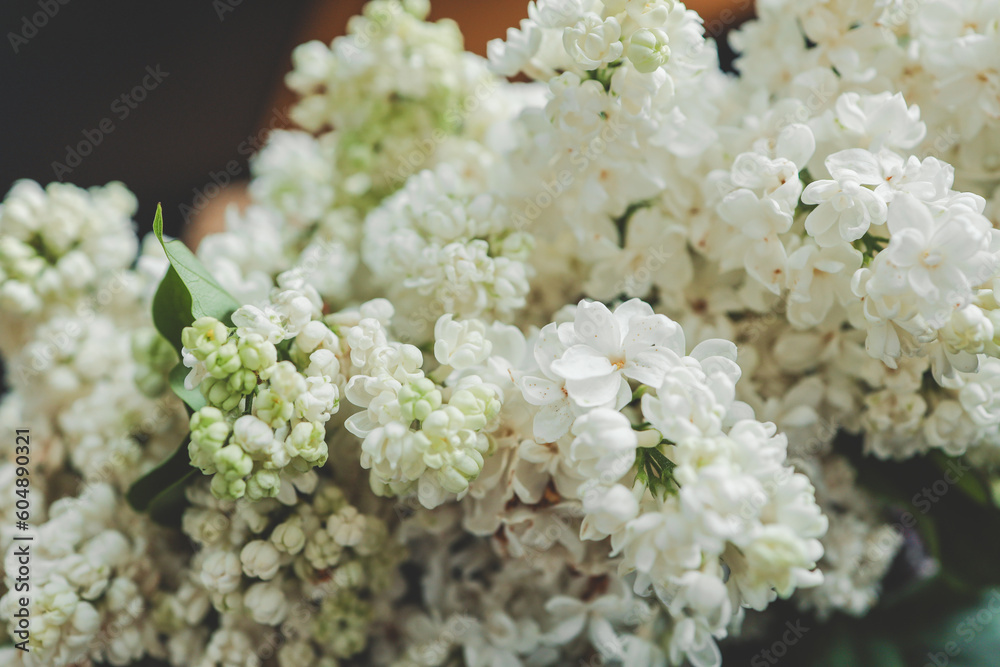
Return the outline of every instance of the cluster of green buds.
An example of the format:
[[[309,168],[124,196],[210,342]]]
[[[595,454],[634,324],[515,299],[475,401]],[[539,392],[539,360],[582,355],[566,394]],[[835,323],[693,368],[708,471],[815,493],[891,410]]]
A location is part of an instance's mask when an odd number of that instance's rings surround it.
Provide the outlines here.
[[[183,341],[187,353],[204,365],[205,376],[200,386],[209,404],[192,414],[189,450],[191,465],[212,476],[211,491],[219,499],[246,498],[253,501],[277,496],[281,490],[283,473],[294,477],[326,463],[328,456],[325,424],[339,407],[339,388],[330,378],[339,374],[339,364],[333,351],[324,346],[335,346],[336,338],[324,324],[312,321],[291,345],[303,371],[291,360],[279,360],[276,347],[257,334],[235,335],[214,318],[202,318],[184,330]],[[245,397],[247,401],[243,413],[235,411]]]
[[[454,493],[464,492],[472,481],[478,477],[484,465],[485,459],[491,452],[493,441],[483,432],[499,413],[502,405],[495,386],[479,381],[479,377],[470,377],[467,382],[454,389],[446,406],[430,413],[422,422],[421,434],[427,443],[422,459],[428,468],[436,472],[437,483],[446,491]]]
[[[319,422],[300,421],[291,427],[287,424],[275,429],[255,415],[242,415],[235,419],[215,407],[205,406],[191,416],[189,452],[191,465],[212,476],[211,490],[215,497],[232,499],[245,498],[253,501],[277,496],[281,488],[283,471],[294,476],[326,463],[328,456],[324,424]]]
[[[280,665],[338,665],[365,650],[374,616],[373,600],[398,582],[397,566],[407,554],[391,534],[384,517],[361,509],[328,476],[312,474],[296,480],[296,503],[263,502],[252,506],[214,500],[197,485],[189,493],[190,505],[183,516],[184,529],[202,549],[201,576],[194,577],[193,586],[204,586],[223,626],[233,619],[244,624],[248,617],[266,628],[282,628],[285,623],[295,623],[295,630],[282,645]],[[184,613],[193,592],[164,594],[157,604],[153,620],[157,629],[177,631],[205,618]],[[309,600],[310,613],[295,617],[296,605],[302,600]]]
[[[454,387],[441,387],[428,377],[418,377],[398,389],[397,396],[401,420],[376,428],[366,435],[362,447],[362,465],[372,470],[371,482],[373,490],[380,495],[397,495],[410,492],[416,485],[420,502],[431,508],[443,501],[447,493],[463,493],[479,475],[494,445],[487,432],[496,421],[502,406],[500,389],[471,375]]]
[[[211,317],[201,317],[182,331],[182,344],[195,360],[203,364],[206,375],[199,386],[208,404],[227,412],[235,410],[246,396],[254,392],[261,380],[262,374],[277,363],[277,351],[274,345],[259,334],[250,334],[241,337],[232,332],[218,319]]]

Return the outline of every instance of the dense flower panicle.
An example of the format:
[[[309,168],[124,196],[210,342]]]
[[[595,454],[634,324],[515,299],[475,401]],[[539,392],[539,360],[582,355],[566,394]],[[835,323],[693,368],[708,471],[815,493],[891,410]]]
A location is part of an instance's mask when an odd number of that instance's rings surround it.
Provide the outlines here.
[[[103,293],[118,292],[128,288],[127,270],[135,258],[137,247],[131,217],[137,206],[134,196],[120,182],[86,191],[69,184],[53,183],[44,189],[33,181],[21,180],[14,185],[0,206],[0,305],[7,316],[3,318],[3,353],[9,356],[29,341],[30,334],[24,327],[38,324],[57,314],[77,314],[86,303]]]
[[[0,402],[0,425],[32,428],[33,653],[0,648],[0,661],[14,665],[131,664],[148,657],[174,665],[385,665],[395,667],[597,664],[719,666],[725,640],[782,597],[825,619],[839,612],[861,617],[877,604],[891,563],[918,535],[896,531],[891,506],[862,485],[857,462],[841,450],[846,437],[862,441],[865,455],[891,460],[943,453],[989,473],[1000,459],[1000,102],[1000,5],[994,2],[765,2],[731,37],[739,76],[724,75],[700,17],[677,0],[534,0],[521,23],[487,46],[487,60],[467,53],[453,21],[428,22],[427,0],[372,0],[333,43],[298,46],[286,83],[301,97],[291,112],[296,128],[273,132],[253,162],[248,207],[227,211],[225,231],[204,238],[196,257],[236,304],[176,331],[157,331],[148,313],[169,261],[153,236],[138,245],[131,230],[135,199],[120,183],[92,189],[18,181],[0,205],[0,344],[10,390]],[[133,513],[128,490],[181,444],[193,470],[178,515],[184,538],[153,523],[168,509],[154,501],[149,516]],[[0,499],[0,608],[12,619],[16,498]],[[0,487],[15,484],[18,469],[9,455],[0,466]]]
[[[188,389],[198,388],[208,404],[191,415],[191,438],[188,448],[191,464],[212,477],[212,493],[221,498],[261,500],[289,492],[289,478],[283,474],[297,475],[324,464],[329,456],[324,425],[339,408],[339,342],[336,335],[320,320],[311,320],[313,304],[309,297],[293,290],[277,292],[274,305],[240,307],[232,316],[236,331],[232,332],[217,318],[201,317],[182,332],[184,363],[190,370],[184,382]],[[290,351],[297,362],[279,359],[275,343],[291,340]]]

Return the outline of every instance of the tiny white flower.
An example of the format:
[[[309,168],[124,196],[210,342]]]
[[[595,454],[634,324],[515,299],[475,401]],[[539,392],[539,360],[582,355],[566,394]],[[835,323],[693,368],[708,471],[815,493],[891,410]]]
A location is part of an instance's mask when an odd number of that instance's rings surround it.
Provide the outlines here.
[[[587,13],[576,24],[565,28],[563,35],[563,43],[566,50],[575,61],[586,70],[592,70],[609,63],[621,57],[624,47],[620,40],[621,28],[614,16],[603,19],[596,14]]]

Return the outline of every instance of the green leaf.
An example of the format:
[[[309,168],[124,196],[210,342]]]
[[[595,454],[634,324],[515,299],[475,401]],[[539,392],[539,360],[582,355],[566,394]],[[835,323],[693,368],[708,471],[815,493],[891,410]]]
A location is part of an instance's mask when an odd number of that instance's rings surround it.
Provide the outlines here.
[[[955,460],[947,455],[942,451],[938,450],[931,453],[930,458],[941,471],[957,478],[956,487],[977,504],[982,505],[991,505],[993,500],[990,482],[987,476],[975,468],[963,471],[959,469],[952,470],[949,474],[949,464]],[[962,471],[961,476],[954,474],[956,470]]]
[[[149,516],[157,523],[164,526],[179,528],[184,511],[188,504],[185,489],[202,473],[190,467],[188,472],[153,498],[148,509]]]
[[[188,451],[189,436],[181,444],[170,457],[135,482],[129,489],[126,495],[128,502],[137,512],[148,512],[153,519],[164,525],[176,525],[186,503],[184,489],[200,472],[191,467]]]
[[[200,261],[181,241],[175,240],[164,241],[163,231],[162,208],[158,205],[153,226],[154,233],[163,247],[170,264],[168,271],[158,288],[153,300],[153,320],[157,330],[181,353],[181,331],[195,320],[209,315],[231,325],[231,316],[240,304],[219,284]]]
[[[152,303],[152,317],[154,325],[159,333],[181,354],[181,333],[184,327],[189,326],[193,321],[191,314],[192,299],[190,294],[172,265],[168,269],[155,294]]]
[[[677,487],[673,477],[674,462],[669,459],[656,447],[639,447],[636,452],[636,461],[637,479],[647,487],[653,495],[664,497],[668,494],[676,493]]]
[[[169,377],[169,381],[171,388],[176,395],[182,399],[189,409],[190,413],[196,412],[208,403],[199,389],[189,390],[185,388],[185,378],[190,370],[181,363],[178,363],[170,372]]]

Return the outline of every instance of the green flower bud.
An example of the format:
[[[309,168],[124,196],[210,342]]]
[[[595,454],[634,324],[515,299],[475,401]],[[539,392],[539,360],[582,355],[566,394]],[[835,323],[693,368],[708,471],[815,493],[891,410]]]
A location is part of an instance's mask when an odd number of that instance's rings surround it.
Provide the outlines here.
[[[633,64],[638,72],[649,73],[654,71],[666,63],[670,55],[669,40],[667,35],[662,29],[640,29],[633,34],[625,51],[625,55]]]
[[[211,317],[203,317],[198,319],[190,326],[182,329],[182,344],[197,358],[203,360],[212,352],[225,343],[228,338],[228,330],[218,319]]]
[[[227,480],[222,474],[216,474],[212,480],[210,489],[213,495],[220,500],[225,499],[229,499],[233,500],[241,498],[245,495],[246,487],[246,482],[242,479]]]
[[[219,474],[228,480],[241,479],[250,474],[253,469],[253,459],[236,444],[230,444],[216,451],[214,458],[214,463]]]
[[[286,440],[285,446],[291,456],[300,458],[311,466],[321,466],[325,464],[328,456],[328,450],[325,440],[325,430],[322,424],[317,422],[301,422],[294,427]]]
[[[452,467],[468,479],[472,479],[478,476],[484,463],[482,456],[474,449],[457,451],[451,461]]]
[[[278,472],[274,470],[266,470],[262,469],[257,471],[247,480],[246,489],[246,496],[249,500],[256,501],[265,498],[269,498],[277,496],[281,486],[281,480]]]
[[[277,363],[277,351],[274,345],[258,334],[250,334],[239,341],[239,355],[243,368],[252,371],[262,371]]]
[[[254,411],[257,417],[273,428],[277,428],[292,418],[294,411],[294,404],[284,399],[269,387],[259,391],[254,402]]]
[[[221,411],[212,407],[205,407],[192,414],[190,421],[190,439],[189,450],[192,465],[200,468],[208,474],[208,467],[214,473],[214,464],[212,458],[217,451],[226,444],[230,431],[230,425]]]
[[[229,341],[209,353],[204,359],[206,368],[209,374],[215,378],[224,379],[241,368],[241,361],[238,351],[238,345],[233,341]]]
[[[478,477],[482,470],[484,463],[484,459],[481,452],[485,447],[485,437],[473,431],[463,430],[456,434],[452,441],[450,450],[442,452],[435,457],[438,470],[438,479],[441,485],[445,490],[455,493],[459,493],[466,490],[470,482]]]
[[[275,527],[271,534],[270,539],[272,543],[279,551],[293,555],[298,554],[303,548],[305,544],[305,534],[301,526],[301,521],[293,517]]]
[[[214,460],[215,455],[225,444],[229,435],[230,427],[222,412],[215,408],[209,407],[204,407],[192,415],[190,422],[190,440],[188,448],[191,465],[198,468],[205,474],[211,474],[216,472]]]
[[[453,467],[447,466],[442,468],[437,472],[438,480],[442,488],[451,493],[460,493],[466,490],[469,485],[469,479]]]
[[[201,383],[200,388],[209,405],[217,407],[226,412],[236,409],[243,397],[241,393],[231,391],[226,380],[212,377],[206,377]]]
[[[465,416],[465,428],[479,430],[485,427],[499,412],[502,406],[495,391],[489,384],[474,384],[454,392],[449,402],[449,406],[457,407]]]
[[[403,420],[409,422],[415,420],[422,421],[428,417],[431,413],[442,405],[442,396],[440,391],[432,380],[428,378],[421,378],[400,389],[398,396]]]
[[[253,371],[242,368],[240,368],[226,379],[228,389],[232,392],[244,395],[251,394],[258,384],[257,377]]]

